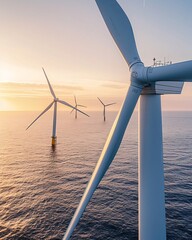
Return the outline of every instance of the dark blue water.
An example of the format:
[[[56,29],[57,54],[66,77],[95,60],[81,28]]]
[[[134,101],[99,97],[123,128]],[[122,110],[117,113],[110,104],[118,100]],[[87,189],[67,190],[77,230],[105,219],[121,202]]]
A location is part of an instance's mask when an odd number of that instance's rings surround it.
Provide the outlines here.
[[[62,239],[67,227],[78,204],[100,154],[116,114],[117,113],[107,113],[107,123],[102,122],[102,113],[92,113],[90,118],[81,116],[76,120],[67,112],[60,112],[58,118],[57,136],[58,143],[55,151],[50,147],[51,140],[52,116],[51,112],[44,116],[26,132],[25,129],[38,113],[10,112],[0,112],[0,131],[1,135],[0,156],[0,239]],[[123,240],[127,239],[134,240],[138,239],[138,196],[137,189],[138,185],[137,160],[137,114],[135,113],[127,130],[118,153],[106,175],[94,195],[73,235],[72,240],[90,239],[95,240],[110,240],[114,239]],[[167,239],[174,240],[187,240],[192,239],[192,131],[192,113],[182,112],[168,112],[163,114],[164,156],[165,183],[167,229]]]

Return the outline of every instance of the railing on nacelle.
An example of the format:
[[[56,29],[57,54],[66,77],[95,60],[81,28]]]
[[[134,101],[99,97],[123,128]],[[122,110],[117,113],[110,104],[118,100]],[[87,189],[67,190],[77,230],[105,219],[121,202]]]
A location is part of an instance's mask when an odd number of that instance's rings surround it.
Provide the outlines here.
[[[143,95],[151,95],[158,94],[156,95],[173,94],[181,94],[183,87],[184,83],[182,82],[176,82],[163,81],[159,82],[156,82],[145,87],[142,92]],[[160,60],[156,61],[155,57],[153,60],[153,65],[149,66],[152,68],[156,67],[160,67],[172,64],[172,61],[165,61],[165,58],[163,62]]]

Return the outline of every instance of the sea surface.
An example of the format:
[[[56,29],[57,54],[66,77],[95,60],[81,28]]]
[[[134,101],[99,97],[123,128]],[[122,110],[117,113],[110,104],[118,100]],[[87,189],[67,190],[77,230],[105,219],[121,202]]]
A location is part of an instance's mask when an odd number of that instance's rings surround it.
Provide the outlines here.
[[[32,239],[36,240],[47,239],[62,239],[82,195],[103,147],[109,131],[117,113],[113,112],[107,112],[107,121],[103,123],[102,112],[90,112],[91,118],[78,115],[78,119],[74,119],[74,115],[64,112],[58,112],[57,139],[57,145],[54,150],[51,146],[52,122],[52,112],[45,113],[28,131],[24,130],[32,120],[37,116],[40,112],[0,112],[0,239],[17,240]],[[138,151],[137,147],[138,139],[137,113],[134,113],[118,153],[87,208],[71,239],[76,240],[138,240],[138,160]],[[163,120],[164,163],[167,230],[167,240],[192,240],[192,112],[163,112]]]

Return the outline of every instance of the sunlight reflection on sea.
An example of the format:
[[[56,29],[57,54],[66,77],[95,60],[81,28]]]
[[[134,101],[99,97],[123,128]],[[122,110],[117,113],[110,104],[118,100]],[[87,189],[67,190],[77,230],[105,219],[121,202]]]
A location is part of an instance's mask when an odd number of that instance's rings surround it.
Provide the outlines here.
[[[57,145],[54,151],[51,147],[52,112],[48,113],[27,131],[25,129],[38,113],[34,112],[0,112],[0,129],[1,135],[0,158],[0,238],[5,239],[61,239],[78,204],[100,154],[108,133],[114,120],[116,113],[108,111],[106,123],[102,122],[102,113],[98,112],[90,113],[91,119],[81,115],[76,121],[68,112],[59,112],[57,130]],[[92,239],[97,240],[105,239],[109,240],[114,239],[122,240],[138,238],[138,205],[137,182],[137,128],[137,113],[134,113],[123,140],[122,144],[116,157],[106,175],[94,195],[73,235],[72,239]],[[164,151],[165,183],[167,226],[167,235],[169,240],[188,240],[192,235],[192,213],[191,209],[192,197],[192,180],[191,176],[192,152],[192,113],[186,112],[164,112],[163,117]]]

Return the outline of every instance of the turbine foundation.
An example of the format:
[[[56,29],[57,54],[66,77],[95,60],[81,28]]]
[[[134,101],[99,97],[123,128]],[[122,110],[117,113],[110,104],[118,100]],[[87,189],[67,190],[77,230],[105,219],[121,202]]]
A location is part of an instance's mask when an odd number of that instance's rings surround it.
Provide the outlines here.
[[[56,142],[57,137],[52,137],[52,146],[55,146],[57,142],[57,140]]]

